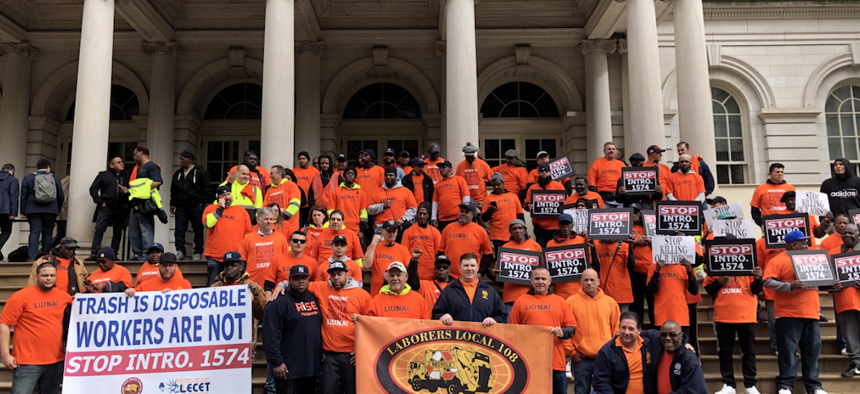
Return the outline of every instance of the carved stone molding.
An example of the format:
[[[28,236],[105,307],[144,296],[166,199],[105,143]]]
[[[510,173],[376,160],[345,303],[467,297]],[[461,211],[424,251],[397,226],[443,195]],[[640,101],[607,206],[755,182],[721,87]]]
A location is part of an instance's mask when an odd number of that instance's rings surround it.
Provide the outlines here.
[[[228,53],[231,67],[244,67],[244,60],[247,54],[246,48],[242,47],[230,47]]]
[[[514,52],[516,59],[517,67],[526,67],[529,65],[531,50],[530,45],[526,44],[519,45],[514,45]]]
[[[295,50],[296,54],[307,52],[311,52],[320,57],[324,54],[326,47],[325,42],[321,41],[312,42],[310,41],[304,41],[300,42],[295,42]]]
[[[707,58],[709,67],[716,67],[720,66],[721,62],[721,44],[708,44],[706,47]]]
[[[619,54],[624,54],[628,52],[628,43],[626,39],[618,39],[617,42]]]
[[[377,77],[383,78],[387,76],[388,58],[389,50],[387,46],[375,46],[372,50],[372,54],[374,65],[376,71]]]
[[[144,42],[142,45],[142,50],[144,54],[148,55],[152,55],[156,53],[163,52],[167,54],[168,56],[177,57],[182,53],[184,49],[175,41],[171,41],[169,42]]]
[[[30,45],[29,43],[6,43],[4,44],[0,44],[0,56],[8,54],[12,54],[20,56],[27,58],[31,60],[35,58],[39,52],[39,49]]]
[[[436,41],[435,46],[435,50],[437,55],[440,56],[444,56],[446,53],[447,46],[447,42],[445,41]]]
[[[580,46],[580,48],[583,54],[586,55],[593,52],[600,52],[613,53],[616,49],[617,44],[616,40],[608,40],[596,39],[594,40],[583,40]]]

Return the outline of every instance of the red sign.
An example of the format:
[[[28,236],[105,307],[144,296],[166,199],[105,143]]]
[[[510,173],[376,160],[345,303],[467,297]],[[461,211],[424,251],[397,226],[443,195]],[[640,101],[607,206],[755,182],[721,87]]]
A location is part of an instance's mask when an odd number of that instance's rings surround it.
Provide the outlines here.
[[[533,196],[533,202],[559,202],[563,203],[566,197],[562,194],[536,194],[536,192]]]
[[[501,261],[506,262],[520,264],[525,264],[533,266],[539,266],[540,260],[538,257],[534,256],[521,255],[509,253],[501,253]]]
[[[624,179],[651,179],[655,178],[655,171],[628,171],[624,173]]]
[[[727,255],[748,254],[752,253],[753,249],[752,245],[712,245],[709,249],[709,253],[712,255]]]
[[[626,212],[620,212],[616,213],[591,213],[591,222],[604,221],[610,221],[629,220],[629,214]]]
[[[824,255],[806,255],[802,256],[794,256],[793,259],[795,265],[824,264],[828,263],[827,257]]]
[[[767,222],[767,229],[777,229],[792,228],[805,227],[805,220],[801,218],[787,218],[785,219],[772,219]]]
[[[659,215],[699,215],[699,208],[696,206],[660,206],[659,211]]]

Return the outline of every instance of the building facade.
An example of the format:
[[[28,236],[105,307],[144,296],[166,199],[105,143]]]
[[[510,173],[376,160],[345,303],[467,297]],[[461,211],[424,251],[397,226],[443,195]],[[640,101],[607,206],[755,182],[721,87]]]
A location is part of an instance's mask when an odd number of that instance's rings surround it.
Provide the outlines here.
[[[552,156],[569,155],[578,173],[585,173],[606,141],[615,141],[629,155],[653,145],[671,149],[662,160],[675,161],[674,145],[683,139],[711,165],[719,184],[757,184],[766,180],[769,163],[783,162],[792,183],[819,183],[830,175],[829,164],[836,157],[858,160],[860,129],[860,5],[855,1],[597,0],[383,0],[368,2],[345,0],[0,0],[0,161],[14,163],[20,177],[35,170],[37,159],[51,159],[58,177],[72,171],[68,233],[85,244],[92,238],[92,202],[86,190],[97,172],[105,169],[108,155],[120,155],[132,166],[132,148],[145,144],[168,176],[179,166],[178,153],[189,148],[217,181],[250,149],[260,152],[262,164],[293,166],[298,151],[344,153],[352,160],[361,148],[408,150],[413,156],[426,153],[429,143],[441,142],[443,156],[458,163],[465,143],[477,144],[491,166],[501,162],[507,149],[515,148],[531,169],[537,152],[545,149]],[[160,242],[170,243],[172,231],[166,225],[155,231]]]

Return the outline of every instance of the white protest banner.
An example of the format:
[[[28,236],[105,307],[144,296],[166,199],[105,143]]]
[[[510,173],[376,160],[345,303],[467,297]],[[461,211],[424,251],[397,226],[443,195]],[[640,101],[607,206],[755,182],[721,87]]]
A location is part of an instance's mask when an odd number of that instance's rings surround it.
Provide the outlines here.
[[[582,232],[587,230],[589,221],[588,210],[586,209],[576,209],[574,205],[564,205],[563,208],[563,213],[572,215],[573,221],[573,233],[578,234]]]
[[[668,264],[681,264],[681,260],[685,259],[695,264],[696,251],[695,246],[695,237],[689,236],[661,236],[657,235],[652,237],[652,257],[655,264],[660,261],[664,261]]]
[[[731,234],[740,239],[751,239],[755,238],[755,223],[751,220],[715,220],[710,224],[714,235],[714,237],[723,237],[727,234]]]
[[[91,294],[77,294],[72,306],[64,369],[63,394],[89,394],[94,392],[117,393],[224,393],[251,394],[252,296],[246,285],[167,292],[139,292],[132,298],[123,293]]]
[[[734,214],[735,218],[733,219],[745,219],[742,206],[739,201],[734,203],[730,204],[719,207],[706,209],[703,213],[706,222],[709,226],[713,226],[714,221],[718,220],[719,215],[723,213],[728,212]]]
[[[829,200],[825,193],[813,192],[798,190],[796,192],[796,212],[807,213],[816,216],[822,216],[830,211]]]

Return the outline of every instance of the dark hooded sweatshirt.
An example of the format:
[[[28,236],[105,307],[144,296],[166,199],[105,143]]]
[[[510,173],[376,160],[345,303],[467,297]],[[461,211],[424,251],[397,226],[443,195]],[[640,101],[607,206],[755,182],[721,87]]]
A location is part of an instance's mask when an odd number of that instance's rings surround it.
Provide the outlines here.
[[[848,215],[848,212],[855,209],[860,209],[860,196],[857,191],[860,191],[860,178],[852,174],[852,165],[850,161],[843,158],[838,158],[831,165],[831,171],[832,177],[824,181],[820,188],[820,192],[825,194],[829,197],[830,210],[834,215],[841,214]],[[835,173],[833,169],[833,164],[838,161],[841,162],[846,166],[846,173],[840,176]]]

